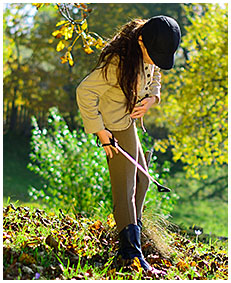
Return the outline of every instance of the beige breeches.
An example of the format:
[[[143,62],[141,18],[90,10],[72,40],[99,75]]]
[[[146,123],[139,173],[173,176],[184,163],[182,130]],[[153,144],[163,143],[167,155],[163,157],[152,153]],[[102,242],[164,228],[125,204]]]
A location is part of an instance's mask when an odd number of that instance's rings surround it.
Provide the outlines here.
[[[111,181],[112,190],[113,208],[114,216],[117,226],[119,232],[125,227],[130,224],[137,224],[137,219],[141,220],[143,204],[144,204],[145,197],[149,184],[148,178],[139,170],[137,172],[137,167],[134,165],[125,157],[121,153],[117,154],[113,150],[113,158],[108,158],[108,163]],[[126,130],[120,131],[112,131],[113,135],[118,141],[119,145],[139,163],[147,171],[147,166],[144,155],[137,133],[135,122]]]

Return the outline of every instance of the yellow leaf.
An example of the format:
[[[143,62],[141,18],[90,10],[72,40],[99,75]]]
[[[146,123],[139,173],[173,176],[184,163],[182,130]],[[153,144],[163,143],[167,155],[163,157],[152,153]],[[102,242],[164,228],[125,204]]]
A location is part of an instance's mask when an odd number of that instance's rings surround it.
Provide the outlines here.
[[[142,272],[142,268],[140,263],[140,259],[139,261],[138,257],[135,257],[133,260],[133,262],[131,266],[137,270],[138,272]]]
[[[62,26],[60,29],[61,29],[62,36],[63,34],[65,36],[65,40],[71,39],[73,34],[73,29],[69,27]]]
[[[105,46],[105,42],[100,38],[98,38],[96,42],[96,46],[95,44],[97,50],[98,49],[103,49],[101,48]]]
[[[71,59],[69,59],[69,63],[71,67],[72,66],[74,65],[74,61]]]
[[[65,56],[61,56],[60,58],[61,60],[62,65],[63,64],[67,62],[68,60]]]
[[[49,3],[32,3],[32,5],[37,7],[37,9],[42,8],[45,4],[47,6],[51,4]]]
[[[59,52],[64,49],[65,45],[64,44],[62,39],[61,42],[60,40],[56,47],[56,50]]]
[[[59,22],[55,25],[58,26],[63,25],[64,24],[68,22],[69,21],[63,21],[65,20]]]
[[[110,214],[107,218],[107,223],[109,226],[109,227],[113,228],[116,224],[114,219],[113,214]]]
[[[197,265],[198,264],[194,261],[193,260],[190,264],[191,266],[196,267]]]
[[[57,30],[53,32],[52,35],[53,36],[57,38],[60,38],[62,36],[62,32],[61,34],[60,30]]]
[[[31,5],[36,6],[37,10],[38,9],[44,6],[44,3],[34,3]]]
[[[176,265],[178,269],[184,272],[189,268],[188,264],[184,261],[180,259],[178,263]]]
[[[94,52],[89,46],[87,46],[84,48],[84,52],[87,54],[90,54]]]
[[[103,42],[101,38],[98,38],[97,43],[100,45],[98,46],[103,46]]]
[[[107,272],[107,276],[111,277],[112,276],[116,275],[116,268],[112,269]]]
[[[67,51],[64,56],[60,57],[62,65],[63,64],[67,62],[69,62],[70,66],[73,66],[74,65],[74,61],[72,56],[71,53],[72,52]]]
[[[95,223],[90,226],[91,228],[95,230],[99,230],[102,226],[102,222],[99,220],[98,219]]]
[[[88,26],[87,22],[88,21],[84,20],[81,26],[82,30],[86,30]]]
[[[202,179],[207,179],[208,177],[208,175],[206,174],[202,175],[201,176]]]
[[[75,65],[74,64],[73,58],[70,51],[69,51],[65,54],[67,54],[67,58],[70,65],[71,66]]]

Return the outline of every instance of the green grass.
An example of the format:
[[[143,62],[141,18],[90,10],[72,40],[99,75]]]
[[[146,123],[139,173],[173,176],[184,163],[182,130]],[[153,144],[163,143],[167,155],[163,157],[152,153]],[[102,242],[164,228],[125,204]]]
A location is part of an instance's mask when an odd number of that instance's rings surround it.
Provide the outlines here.
[[[87,218],[60,213],[56,214],[36,209],[31,209],[11,204],[3,208],[4,219],[3,228],[3,277],[7,280],[34,280],[37,276],[41,280],[65,280],[70,279],[85,280],[144,280],[148,279],[181,280],[196,279],[227,280],[228,270],[227,244],[222,242],[204,244],[196,240],[196,242],[177,234],[167,232],[164,227],[160,228],[157,222],[146,222],[142,234],[142,248],[145,256],[151,265],[155,268],[153,273],[146,273],[142,271],[138,262],[134,261],[128,262],[126,266],[121,260],[116,258],[118,247],[118,238],[115,224],[112,218],[105,219]],[[170,253],[165,257],[156,244],[156,240],[160,241],[160,237]]]
[[[4,135],[3,144],[3,198],[4,204],[6,204],[9,196],[12,201],[19,201],[19,203],[25,203],[31,201],[27,192],[30,185],[35,186],[39,186],[41,181],[38,176],[31,172],[27,169],[27,165],[29,162],[29,151],[30,153],[29,137],[18,135],[7,133],[9,134]]]
[[[177,209],[174,210],[172,214],[172,218],[177,225],[183,224],[187,228],[193,225],[199,226],[203,228],[204,232],[208,234],[212,233],[218,235],[216,236],[228,237],[228,204],[221,201],[215,200],[203,200],[205,201],[192,202],[194,203],[189,202],[185,202],[177,204]]]
[[[227,189],[223,191],[222,199],[218,196],[212,197],[214,198],[203,199],[206,193],[209,194],[214,191],[219,189],[220,183],[215,183],[212,185],[205,186],[205,191],[201,191],[198,198],[190,198],[190,195],[194,193],[199,188],[203,186],[203,182],[210,182],[216,179],[220,176],[227,174],[227,166],[217,169],[210,166],[210,168],[202,168],[208,173],[209,177],[206,181],[202,181],[194,179],[185,179],[185,172],[178,172],[173,176],[169,176],[167,182],[170,188],[173,188],[180,197],[179,201],[172,212],[172,219],[174,223],[178,224],[182,224],[187,228],[193,225],[199,226],[203,228],[205,233],[210,233],[215,234],[218,236],[228,237],[228,201],[226,200],[227,196]],[[224,180],[224,186],[226,181],[228,180]]]

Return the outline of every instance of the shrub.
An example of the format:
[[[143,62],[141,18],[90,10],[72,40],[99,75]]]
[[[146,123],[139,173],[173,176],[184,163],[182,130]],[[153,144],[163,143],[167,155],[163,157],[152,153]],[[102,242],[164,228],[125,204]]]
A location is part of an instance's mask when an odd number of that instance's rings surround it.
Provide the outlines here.
[[[159,193],[155,184],[151,182],[147,193],[145,202],[145,206],[147,210],[159,213],[168,218],[170,213],[174,208],[175,204],[176,204],[179,197],[173,190],[169,193]],[[153,155],[150,163],[149,170],[150,175],[160,183],[168,186],[165,180],[168,176],[170,172],[170,161],[164,161],[162,165],[159,164],[156,155]],[[143,133],[143,131],[138,127],[138,135],[144,151],[150,150],[154,152],[155,146],[155,142],[152,137],[150,137],[147,133]]]
[[[32,118],[32,124],[33,128],[32,132],[30,162],[28,168],[42,177],[44,184],[42,189],[38,189],[31,187],[29,192],[33,199],[42,198],[50,207],[56,206],[69,209],[74,208],[77,212],[86,213],[90,213],[93,208],[104,202],[104,205],[111,205],[111,200],[109,175],[105,158],[103,151],[97,148],[95,140],[92,135],[86,136],[82,130],[75,131],[71,132],[56,108],[51,108],[49,112],[47,129],[40,130],[35,117]]]
[[[48,128],[40,129],[35,117],[32,118],[32,124],[33,128],[32,132],[31,145],[30,162],[27,167],[32,171],[41,176],[44,184],[41,188],[30,187],[29,194],[34,200],[41,199],[47,203],[50,207],[64,208],[68,210],[73,209],[78,213],[87,214],[91,214],[100,206],[107,209],[107,214],[111,209],[112,205],[110,180],[104,150],[97,147],[94,135],[86,135],[82,129],[70,131],[65,121],[60,114],[56,107],[49,109],[48,118]],[[167,213],[172,209],[174,202],[174,197],[169,200],[166,194],[161,194],[157,192],[154,183],[150,188],[150,190],[147,195],[147,203],[149,207],[166,209]],[[158,175],[153,173],[159,165],[152,161],[150,171],[158,180]],[[141,134],[141,139],[147,146],[150,141],[147,136]],[[163,170],[167,171],[168,163]],[[162,168],[157,169],[160,172]]]

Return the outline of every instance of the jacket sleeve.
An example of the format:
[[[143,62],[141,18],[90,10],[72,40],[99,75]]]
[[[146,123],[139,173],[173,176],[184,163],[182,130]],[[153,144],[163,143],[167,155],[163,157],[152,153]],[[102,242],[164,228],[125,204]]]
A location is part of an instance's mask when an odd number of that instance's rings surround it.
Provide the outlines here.
[[[158,98],[158,102],[157,103],[159,104],[161,100],[160,94],[161,84],[161,77],[160,68],[156,66],[154,66],[154,70],[152,84],[151,82],[150,89],[150,96],[156,96]]]
[[[111,87],[116,84],[117,80],[116,75],[116,65],[111,63],[108,68],[107,81],[103,76],[101,69],[96,69],[82,81],[76,90],[76,96],[77,102],[83,122],[85,131],[87,133],[95,133],[101,130],[105,129],[103,121],[101,114],[98,109],[99,101],[101,96]]]

